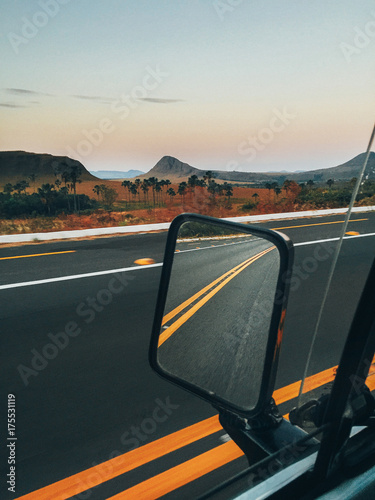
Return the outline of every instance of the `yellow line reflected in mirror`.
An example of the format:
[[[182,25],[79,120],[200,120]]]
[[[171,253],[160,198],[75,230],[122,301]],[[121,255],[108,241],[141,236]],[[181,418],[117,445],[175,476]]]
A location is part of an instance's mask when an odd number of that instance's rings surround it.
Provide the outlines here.
[[[204,293],[204,290],[210,289],[215,283],[220,282],[213,290],[171,325],[160,335],[158,346],[159,347],[181,326],[190,318],[219,291],[236,276],[254,262],[272,250],[276,248],[274,245],[240,264],[226,273],[196,294],[198,297]],[[180,307],[187,302],[192,303],[194,296],[180,306]],[[228,275],[229,274],[231,275],[222,281],[224,277]],[[162,324],[165,324],[164,317]]]
[[[208,285],[199,291],[163,317],[162,324],[163,325],[166,323],[187,307],[202,295],[212,288],[214,286],[220,282],[226,277],[232,273],[251,260],[253,258],[250,258],[236,266],[228,271]]]

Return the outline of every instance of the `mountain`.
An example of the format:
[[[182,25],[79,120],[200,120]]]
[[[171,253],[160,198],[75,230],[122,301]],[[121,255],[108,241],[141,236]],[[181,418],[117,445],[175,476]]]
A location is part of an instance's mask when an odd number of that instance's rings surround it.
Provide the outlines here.
[[[207,170],[201,170],[170,156],[163,156],[152,169],[141,177],[146,178],[152,177],[168,179],[172,182],[177,183],[188,180],[186,179],[193,175],[197,175],[198,178],[202,178],[205,174]],[[224,171],[212,170],[216,180],[239,182],[262,182],[270,180],[269,174],[265,173],[256,173],[229,171],[231,172]]]
[[[31,174],[35,174],[36,178],[36,184],[40,185],[43,183],[54,183],[56,179],[55,170],[66,165],[71,166],[79,166],[81,170],[80,180],[85,181],[97,181],[98,179],[86,170],[86,169],[78,160],[73,160],[66,156],[57,156],[46,154],[31,153],[22,151],[4,151],[0,153],[0,184],[4,185],[9,182],[13,184],[22,180],[27,180]]]
[[[91,173],[100,179],[106,180],[115,179],[115,180],[122,179],[129,179],[144,175],[144,172],[139,170],[119,171],[115,170],[111,171],[102,170],[98,170],[96,171],[90,171],[90,174]]]
[[[331,178],[337,181],[345,181],[350,180],[358,175],[365,159],[366,154],[362,153],[354,158],[343,164],[338,166],[308,171],[285,172],[249,172],[227,171],[212,170],[216,180],[250,183],[273,182],[281,182],[286,179],[293,180],[297,182],[305,182],[312,179],[316,182],[325,182]],[[182,182],[192,175],[196,175],[201,179],[205,174],[207,170],[201,170],[170,156],[165,156],[146,174],[139,177],[144,178],[152,177],[168,179],[172,182]],[[369,178],[375,178],[375,153],[371,151],[368,163],[367,170],[369,173]]]
[[[148,178],[150,177],[167,178],[173,182],[181,182],[182,180],[195,174],[199,177],[203,176],[205,172],[180,161],[180,160],[170,156],[163,156],[151,170],[142,176]]]
[[[326,181],[332,177],[335,181],[344,180],[350,180],[354,177],[357,177],[365,161],[366,153],[362,153],[345,163],[338,166],[297,173],[288,176],[288,177],[298,182],[303,182],[310,179],[314,180],[314,178],[319,181]],[[375,178],[375,152],[370,152],[368,163],[366,170],[369,174],[369,178]]]
[[[3,186],[9,182],[13,184],[21,180],[28,180],[31,174],[36,174],[36,184],[40,185],[47,182],[54,183],[56,179],[55,172],[56,168],[68,165],[78,165],[81,169],[80,180],[97,182],[103,179],[120,179],[136,177],[143,178],[155,177],[161,179],[168,179],[175,184],[186,180],[192,175],[196,175],[201,179],[205,174],[207,170],[201,170],[170,156],[163,156],[152,169],[145,174],[138,170],[130,170],[126,172],[118,171],[96,171],[97,176],[92,175],[79,161],[73,160],[66,156],[56,156],[48,154],[40,154],[21,151],[2,151],[0,155],[0,185]],[[335,181],[348,180],[357,177],[365,159],[365,152],[338,166],[307,171],[293,172],[264,172],[212,171],[218,181],[225,181],[245,183],[283,182],[286,178],[298,182],[305,182],[311,179],[317,182],[325,182],[332,177]],[[367,171],[371,179],[375,179],[375,153],[371,151],[368,164]]]
[[[152,177],[168,179],[174,183],[178,183],[188,179],[191,175],[197,175],[198,178],[202,178],[205,174],[207,170],[203,170],[199,169],[170,156],[163,156],[152,169],[140,178],[147,178]],[[229,172],[212,170],[216,180],[239,182],[259,182],[268,181],[270,178],[266,173],[259,173],[239,172],[233,171]]]

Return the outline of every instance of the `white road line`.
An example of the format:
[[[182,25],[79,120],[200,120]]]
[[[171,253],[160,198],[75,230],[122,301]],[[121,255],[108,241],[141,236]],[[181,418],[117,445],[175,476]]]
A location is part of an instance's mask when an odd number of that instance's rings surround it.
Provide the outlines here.
[[[337,241],[341,238],[337,237],[334,237],[336,238],[333,238],[318,240],[303,242],[297,243],[293,243],[294,247],[308,245],[322,243],[328,242]],[[375,236],[375,233],[368,233],[366,234],[362,234],[350,236],[346,236],[345,235],[344,240],[350,239],[353,239],[371,236]]]
[[[254,242],[259,240],[263,238],[256,238],[256,239],[230,243],[217,245],[210,246],[191,249],[179,250],[176,253],[176,255],[183,253],[196,251],[203,250],[211,249],[211,250],[215,248],[227,246],[228,247],[233,245],[237,245],[247,243],[250,241]]]
[[[164,263],[156,263],[154,264],[146,265],[138,267],[130,267],[82,274],[59,277],[33,281],[0,285],[0,290],[10,289],[14,288],[37,285],[70,280],[92,277],[103,275],[112,274],[120,272],[130,272],[144,269],[148,269],[157,267],[161,267]],[[325,239],[303,242],[293,244],[295,247],[330,242],[339,240],[339,238],[330,238],[329,239]],[[370,236],[375,236],[375,233],[369,233],[367,234],[363,234],[352,236],[347,236],[343,239],[356,239]],[[217,246],[212,247],[207,247],[195,249],[183,250],[176,254],[186,252],[210,249],[217,248]],[[246,242],[238,242],[226,245],[217,245],[220,246],[228,246],[235,245]]]
[[[89,273],[74,275],[53,278],[34,281],[25,282],[8,284],[4,285],[0,285],[0,290],[29,286],[44,284],[62,281],[67,281],[71,280],[91,277],[111,274],[123,272],[129,272],[145,269],[153,268],[162,266],[162,263],[157,263],[153,264],[137,267],[130,267]]]
[[[124,233],[146,233],[153,231],[167,230],[171,223],[159,223],[153,224],[113,227],[67,231],[59,231],[47,233],[33,233],[5,235],[0,235],[0,243],[24,242],[36,239],[43,241],[49,240],[79,238],[89,236],[108,235]],[[308,211],[258,215],[233,217],[222,219],[235,222],[246,222],[255,223],[272,220],[285,220],[290,219],[295,220],[300,218],[321,217],[333,215],[343,214],[347,212],[348,208],[333,209],[313,210]],[[375,211],[375,206],[367,207],[353,207],[352,213],[370,212]]]

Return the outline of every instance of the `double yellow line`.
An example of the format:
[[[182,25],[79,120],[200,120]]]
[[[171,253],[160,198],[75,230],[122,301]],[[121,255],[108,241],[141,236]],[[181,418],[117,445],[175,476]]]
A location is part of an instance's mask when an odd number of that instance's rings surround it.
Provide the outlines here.
[[[64,500],[108,481],[199,440],[222,430],[217,415],[209,418],[187,427],[105,462],[23,496],[17,500]],[[127,500],[156,499],[242,456],[242,452],[233,441],[229,441],[144,481],[113,496],[108,500]],[[306,379],[303,393],[308,392],[334,380],[337,366],[335,366],[311,376]],[[274,391],[273,397],[278,405],[298,397],[301,380]],[[371,391],[375,390],[375,365],[372,364],[366,383]]]
[[[265,250],[246,260],[225,273],[174,309],[169,313],[163,317],[162,324],[163,326],[170,320],[189,306],[199,298],[210,290],[212,290],[196,304],[171,325],[166,328],[160,336],[158,345],[159,347],[181,326],[190,318],[205,304],[228,283],[241,272],[254,262],[277,247],[273,246]]]

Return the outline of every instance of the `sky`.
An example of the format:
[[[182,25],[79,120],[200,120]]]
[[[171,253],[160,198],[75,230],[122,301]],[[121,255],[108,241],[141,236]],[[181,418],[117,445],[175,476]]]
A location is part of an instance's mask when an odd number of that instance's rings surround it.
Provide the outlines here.
[[[150,170],[162,156],[168,155],[201,169],[252,171],[308,170],[336,166],[365,151],[374,121],[375,31],[375,5],[373,0],[262,0],[67,0],[0,0],[0,151],[19,150],[69,156],[80,161],[90,170]]]

